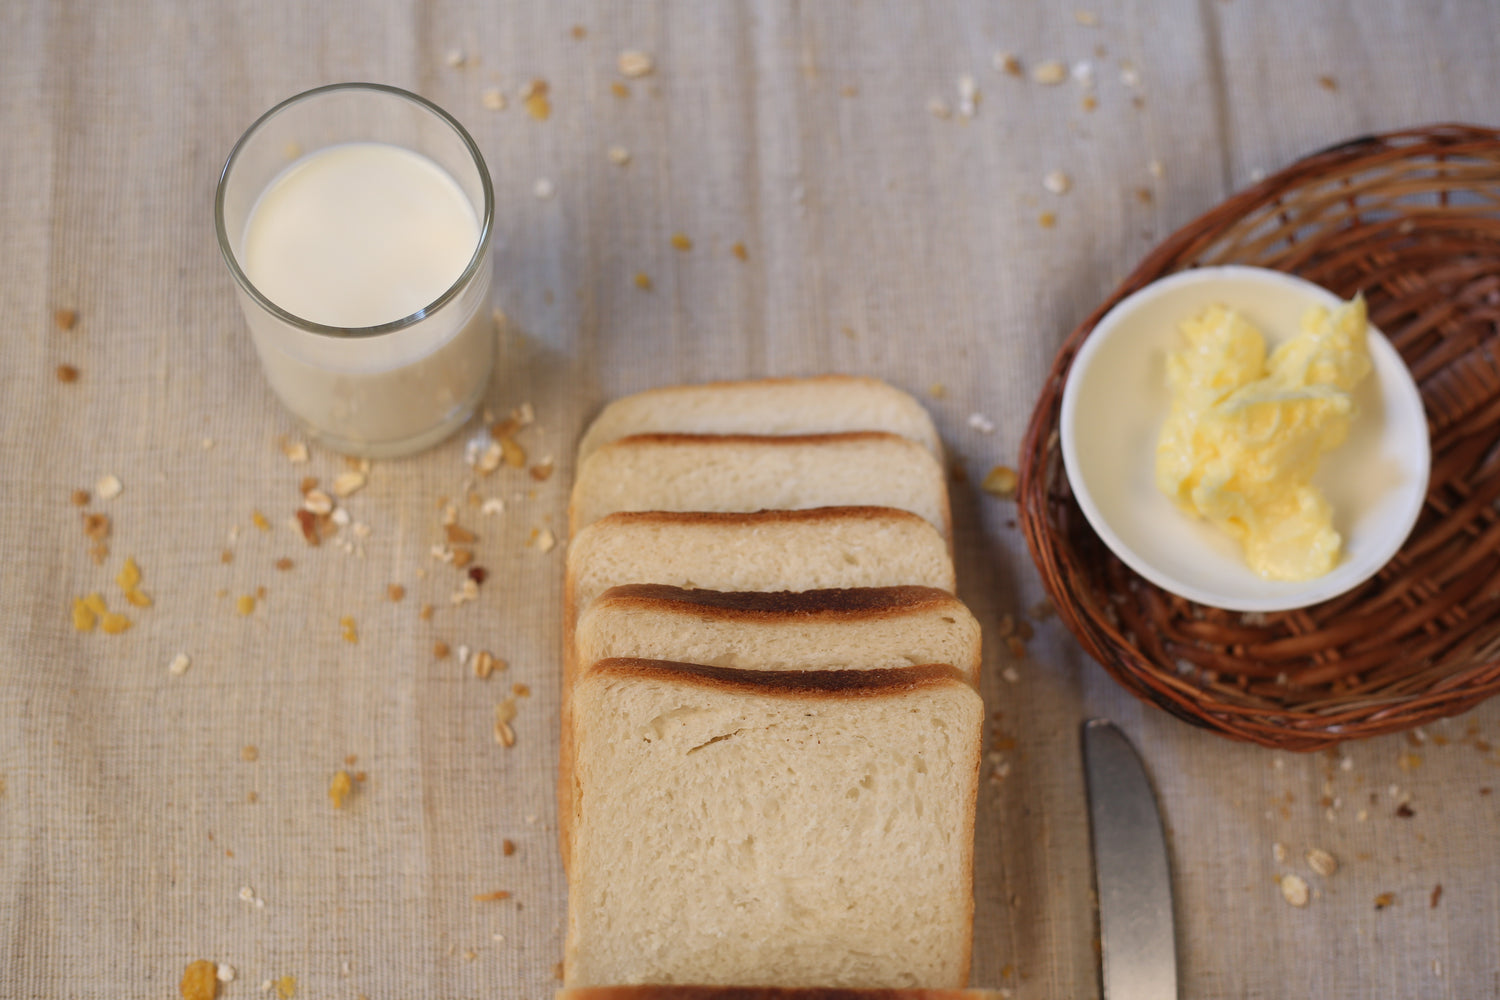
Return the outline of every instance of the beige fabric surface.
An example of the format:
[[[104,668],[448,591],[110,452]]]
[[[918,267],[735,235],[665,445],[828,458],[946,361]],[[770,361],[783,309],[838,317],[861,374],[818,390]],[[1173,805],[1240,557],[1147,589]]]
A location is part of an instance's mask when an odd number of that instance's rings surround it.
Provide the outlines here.
[[[1367,131],[1448,119],[1497,124],[1496,4],[1221,0],[1101,3],[1093,26],[1067,5],[905,2],[837,4],[172,3],[0,5],[0,313],[6,321],[0,395],[0,997],[174,997],[185,965],[202,957],[235,967],[223,997],[260,997],[264,981],[295,976],[297,998],[549,997],[562,947],[565,900],[553,809],[562,545],[543,553],[536,532],[563,534],[572,450],[585,423],[609,397],[669,381],[840,371],[884,376],[926,401],[951,452],[975,473],[1014,459],[1039,384],[1061,339],[1156,242],[1256,176],[1309,151]],[[1396,736],[1309,758],[1235,745],[1140,705],[1113,685],[1054,620],[1038,621],[1025,660],[1010,660],[995,630],[1043,598],[1009,505],[978,492],[974,477],[953,491],[961,592],[988,633],[983,691],[997,735],[979,806],[974,983],[1040,999],[1097,995],[1097,957],[1077,723],[1098,713],[1120,720],[1154,773],[1172,843],[1184,998],[1500,995],[1500,755],[1500,703],[1427,728],[1421,746]],[[213,236],[210,199],[232,141],[267,106],[306,87],[350,78],[417,89],[466,122],[488,158],[497,187],[496,301],[510,316],[488,405],[498,414],[530,401],[538,422],[519,437],[533,461],[556,460],[547,482],[508,469],[473,485],[506,509],[487,517],[465,502],[464,434],[414,459],[376,463],[347,510],[371,530],[359,553],[308,547],[288,524],[304,474],[332,479],[343,460],[314,447],[310,464],[289,464],[277,442],[299,434],[262,379]],[[134,555],[154,602],[123,636],[73,631],[69,602],[95,589],[123,609],[113,576]],[[432,559],[443,497],[456,498],[490,576],[476,602],[453,607],[459,572]],[[112,473],[125,489],[86,508],[112,518],[108,561],[95,566],[70,494]],[[1092,67],[1094,111],[1079,81],[1046,87],[993,68],[1003,49],[1029,69],[1051,57]],[[491,651],[510,665],[485,681],[432,653],[435,641]],[[612,95],[619,51],[649,51],[657,72]],[[495,705],[520,683],[514,748],[491,739]],[[551,119],[529,119],[517,96],[533,77],[550,82]],[[1300,872],[1315,890],[1305,910],[1286,905],[1274,879]],[[338,812],[326,789],[344,766],[368,776]],[[1302,854],[1316,845],[1341,859],[1336,875],[1312,876]],[[958,113],[965,73],[981,94],[972,119]],[[1071,176],[1066,195],[1043,189],[1050,170]],[[53,328],[59,308],[78,310],[73,330]],[[509,100],[503,112],[482,106],[491,86]],[[235,599],[266,589],[248,618]]]

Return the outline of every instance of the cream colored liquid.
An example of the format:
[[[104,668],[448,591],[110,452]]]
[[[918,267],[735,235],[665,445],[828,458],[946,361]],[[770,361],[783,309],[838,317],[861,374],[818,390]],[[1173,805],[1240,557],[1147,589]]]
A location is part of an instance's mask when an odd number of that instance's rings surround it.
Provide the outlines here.
[[[370,327],[402,319],[432,304],[460,277],[477,247],[480,225],[472,206],[454,179],[429,159],[412,151],[383,143],[352,143],[326,147],[298,160],[272,182],[258,200],[246,223],[242,258],[247,276],[272,302],[301,319],[342,328]]]
[[[480,225],[471,203],[454,179],[430,159],[408,150],[380,143],[351,143],[318,150],[293,163],[268,186],[247,219],[240,256],[247,276],[268,299],[301,320],[355,330],[400,320],[428,308],[462,276],[479,243]],[[371,455],[401,454],[438,441],[466,419],[489,379],[495,348],[490,306],[490,258],[487,250],[477,272],[459,294],[423,319],[386,334],[350,337],[312,333],[247,307],[252,334],[273,389],[316,436],[338,449]]]

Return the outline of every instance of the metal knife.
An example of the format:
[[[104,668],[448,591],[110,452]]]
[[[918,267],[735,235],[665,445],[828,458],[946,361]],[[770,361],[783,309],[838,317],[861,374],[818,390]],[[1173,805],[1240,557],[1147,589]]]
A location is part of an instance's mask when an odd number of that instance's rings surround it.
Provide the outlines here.
[[[1152,788],[1138,755],[1118,728],[1105,719],[1090,719],[1082,725],[1082,741],[1099,913],[1102,960],[1101,980],[1103,1000],[1178,1000],[1175,936],[1170,870],[1163,829]]]

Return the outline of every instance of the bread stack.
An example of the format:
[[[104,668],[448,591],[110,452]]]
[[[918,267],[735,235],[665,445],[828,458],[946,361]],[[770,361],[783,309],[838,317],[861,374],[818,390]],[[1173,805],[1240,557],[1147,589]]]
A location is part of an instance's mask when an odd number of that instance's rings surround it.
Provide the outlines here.
[[[820,377],[674,387],[627,397],[608,406],[583,437],[570,512],[559,809],[563,856],[571,882],[564,982],[570,988],[660,984],[737,987],[957,990],[967,983],[972,931],[972,848],[983,711],[976,687],[980,660],[978,623],[955,596],[949,508],[938,439],[928,414],[909,396],[871,378]]]

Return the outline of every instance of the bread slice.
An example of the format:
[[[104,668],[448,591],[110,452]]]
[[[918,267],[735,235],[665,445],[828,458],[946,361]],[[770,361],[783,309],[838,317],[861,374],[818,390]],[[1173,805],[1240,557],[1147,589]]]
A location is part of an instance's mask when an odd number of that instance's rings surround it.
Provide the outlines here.
[[[1001,991],[982,989],[862,989],[821,987],[717,986],[644,984],[642,985],[563,988],[555,991],[553,1000],[1003,1000]]]
[[[790,590],[917,585],[955,592],[954,568],[946,544],[929,522],[909,512],[881,507],[856,506],[740,513],[710,512],[626,512],[609,515],[575,533],[567,549],[565,591],[565,622],[570,643],[577,615],[610,587],[637,582],[725,591]]]
[[[782,436],[750,435],[654,434],[634,435],[601,447],[579,464],[570,507],[570,526],[573,534],[600,518],[619,511],[712,511],[745,512],[767,509],[803,509],[854,504],[884,506],[911,511],[932,523],[947,538],[950,533],[950,515],[943,467],[931,453],[911,440],[883,432],[851,432],[835,434]]]
[[[861,430],[886,431],[918,442],[935,456],[942,457],[941,443],[929,414],[912,396],[878,379],[841,375],[803,378],[780,378],[662,387],[618,399],[608,404],[587,430],[579,444],[579,464],[602,445],[639,433],[757,434],[768,435],[826,433]]]
[[[636,660],[605,660],[580,677],[575,693],[575,806],[564,986],[650,983],[801,986],[959,988],[967,982],[971,946],[973,831],[984,714],[981,699],[958,669],[937,664],[893,669],[772,673]]]
[[[575,633],[577,660],[586,664],[617,657],[669,660],[754,670],[878,669],[941,662],[957,667],[977,687],[980,662],[980,627],[963,602],[938,588],[909,586],[819,590],[800,592],[734,592],[689,590],[652,583],[611,587],[580,616]]]

